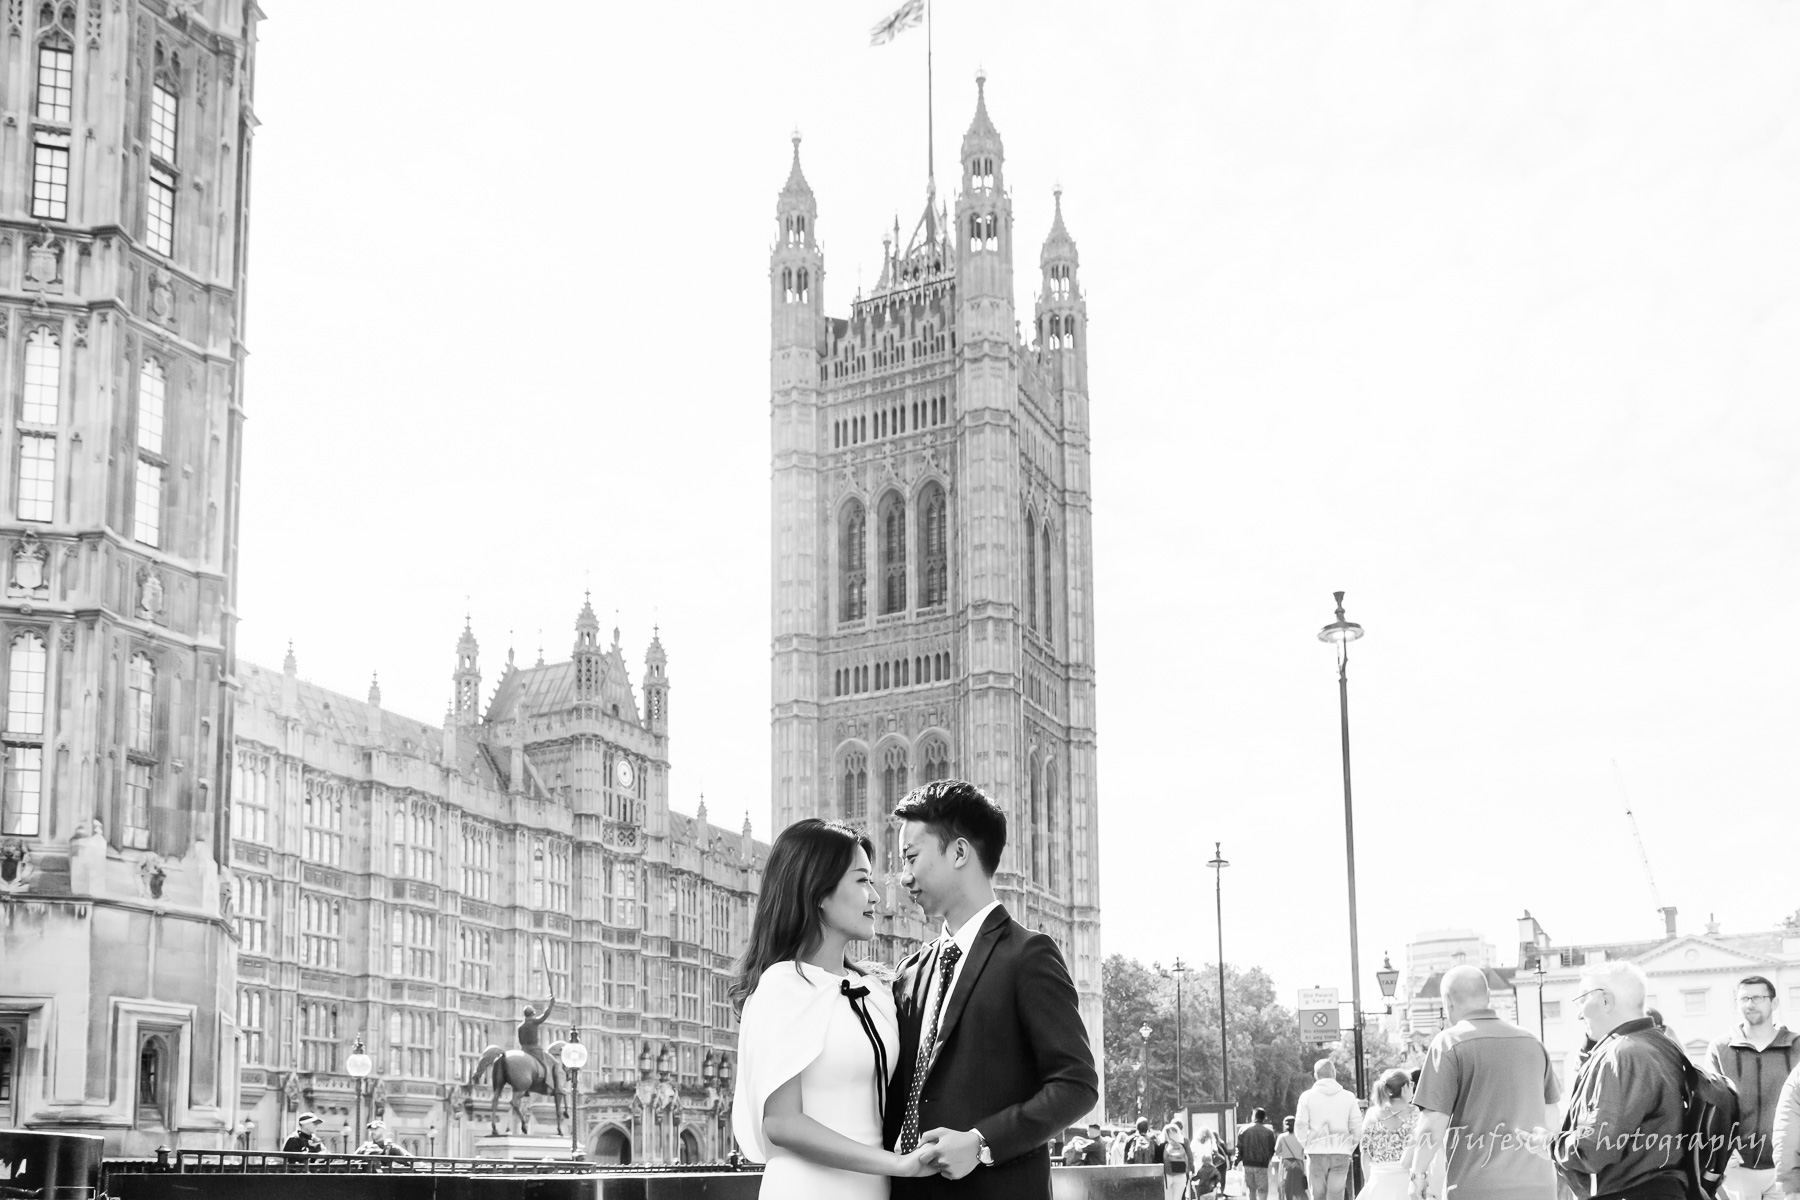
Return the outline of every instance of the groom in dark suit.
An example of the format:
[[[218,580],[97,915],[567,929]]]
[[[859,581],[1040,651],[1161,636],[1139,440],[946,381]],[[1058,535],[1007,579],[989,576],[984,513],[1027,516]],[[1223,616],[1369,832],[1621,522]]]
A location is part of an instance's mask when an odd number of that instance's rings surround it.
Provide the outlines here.
[[[972,783],[944,779],[912,791],[893,813],[903,824],[901,881],[932,921],[942,921],[941,935],[903,962],[895,986],[901,1044],[885,1107],[884,1144],[902,1154],[922,1145],[935,1145],[939,1176],[891,1180],[892,1200],[1048,1200],[1051,1194],[1048,1142],[1096,1107],[1098,1078],[1071,976],[1053,939],[1019,925],[995,899],[992,881],[1007,839],[1006,815]]]

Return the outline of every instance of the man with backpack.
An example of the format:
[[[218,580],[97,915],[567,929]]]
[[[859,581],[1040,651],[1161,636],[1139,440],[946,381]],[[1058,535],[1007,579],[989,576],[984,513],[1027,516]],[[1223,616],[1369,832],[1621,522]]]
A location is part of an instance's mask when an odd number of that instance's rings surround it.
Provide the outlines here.
[[[1593,1044],[1575,1079],[1561,1130],[1550,1139],[1546,1150],[1575,1196],[1624,1200],[1690,1200],[1684,1159],[1686,1059],[1680,1048],[1645,1016],[1646,978],[1635,964],[1621,961],[1603,963],[1587,971],[1575,1000]]]
[[[1738,982],[1735,996],[1743,1021],[1734,1033],[1713,1043],[1709,1051],[1710,1069],[1734,1083],[1738,1094],[1740,1127],[1736,1151],[1725,1173],[1724,1186],[1732,1200],[1779,1200],[1783,1189],[1777,1180],[1772,1139],[1782,1085],[1800,1062],[1800,1047],[1794,1033],[1772,1019],[1777,1002],[1773,983],[1761,975],[1751,975]]]
[[[1150,1121],[1145,1117],[1138,1117],[1135,1130],[1126,1140],[1123,1149],[1123,1162],[1127,1164],[1153,1164],[1160,1161],[1160,1148],[1149,1133]]]

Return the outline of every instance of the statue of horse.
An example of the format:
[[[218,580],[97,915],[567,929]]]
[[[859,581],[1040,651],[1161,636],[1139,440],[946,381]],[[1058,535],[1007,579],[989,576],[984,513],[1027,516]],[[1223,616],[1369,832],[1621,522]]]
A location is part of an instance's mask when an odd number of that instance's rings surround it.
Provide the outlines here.
[[[529,1133],[529,1120],[523,1103],[530,1094],[546,1094],[554,1097],[558,1135],[563,1135],[565,1072],[559,1059],[563,1043],[559,1041],[544,1049],[551,1066],[549,1075],[532,1055],[521,1049],[505,1050],[493,1044],[484,1050],[472,1073],[470,1087],[478,1086],[485,1077],[491,1088],[490,1123],[493,1136],[501,1137],[497,1122],[497,1106],[502,1088],[511,1087],[509,1106],[516,1119],[519,1134]]]

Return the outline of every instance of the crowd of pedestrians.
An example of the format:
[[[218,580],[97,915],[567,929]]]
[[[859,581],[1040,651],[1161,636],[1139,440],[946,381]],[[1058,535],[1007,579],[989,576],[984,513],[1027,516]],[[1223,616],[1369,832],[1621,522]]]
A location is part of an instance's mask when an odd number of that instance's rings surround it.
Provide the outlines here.
[[[1237,1135],[1230,1162],[1241,1169],[1242,1184],[1230,1191],[1249,1200],[1348,1200],[1352,1155],[1360,1158],[1363,1184],[1353,1200],[1800,1200],[1800,1036],[1777,1020],[1777,988],[1765,976],[1749,975],[1736,986],[1739,1027],[1710,1045],[1703,1063],[1690,1061],[1686,1048],[1646,1002],[1647,980],[1635,963],[1597,963],[1585,972],[1573,1002],[1587,1035],[1565,1099],[1549,1054],[1537,1036],[1499,1017],[1491,1005],[1487,974],[1472,965],[1446,971],[1440,986],[1447,1018],[1416,1071],[1390,1070],[1375,1080],[1366,1106],[1338,1082],[1332,1060],[1315,1063],[1313,1080],[1277,1133],[1260,1107]],[[1146,1120],[1119,1138],[1113,1162],[1164,1162],[1170,1197],[1222,1195],[1228,1162],[1208,1133],[1189,1146],[1178,1122],[1157,1135]],[[1696,1132],[1697,1097],[1736,1112],[1735,1137]],[[1696,1148],[1719,1146],[1715,1173]],[[1713,1128],[1731,1128],[1729,1112]]]

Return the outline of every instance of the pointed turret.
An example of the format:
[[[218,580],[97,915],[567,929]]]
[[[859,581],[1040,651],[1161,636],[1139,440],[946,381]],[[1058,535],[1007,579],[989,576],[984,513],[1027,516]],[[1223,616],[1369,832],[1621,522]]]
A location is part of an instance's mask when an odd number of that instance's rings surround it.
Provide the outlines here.
[[[480,675],[478,663],[479,645],[472,631],[472,624],[466,615],[464,628],[456,646],[457,664],[453,676],[453,691],[452,714],[459,723],[472,724],[479,720],[480,688]]]
[[[1085,391],[1085,302],[1080,285],[1078,249],[1065,224],[1061,204],[1062,189],[1055,189],[1055,216],[1040,255],[1041,280],[1036,313],[1037,347],[1055,388]]]
[[[660,641],[659,628],[653,628],[653,638],[645,657],[646,670],[644,684],[647,723],[652,734],[667,736],[668,700],[667,656]]]
[[[771,284],[777,346],[785,340],[794,345],[816,348],[822,314],[823,260],[816,239],[817,203],[802,171],[799,158],[800,137],[797,131],[793,137],[793,159],[788,179],[777,200],[778,235],[771,259]]]
[[[575,624],[576,636],[572,652],[575,677],[575,697],[578,702],[597,703],[600,697],[602,666],[602,652],[599,642],[599,624],[591,604],[591,595],[584,594],[584,603]]]
[[[1011,207],[1005,184],[1002,140],[989,115],[985,101],[985,76],[977,75],[978,96],[976,111],[962,142],[962,189],[958,201],[954,239],[957,261],[957,290],[962,309],[960,323],[965,344],[1001,343],[996,352],[1009,353],[1016,340],[1013,297],[1013,257]]]

